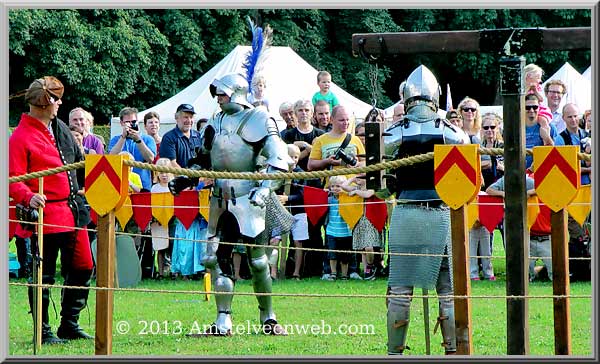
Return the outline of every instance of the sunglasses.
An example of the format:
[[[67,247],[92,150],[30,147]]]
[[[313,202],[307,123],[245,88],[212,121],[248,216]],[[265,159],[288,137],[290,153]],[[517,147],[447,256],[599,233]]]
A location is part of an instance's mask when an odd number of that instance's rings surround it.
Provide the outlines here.
[[[497,127],[494,125],[490,125],[492,126],[483,126],[483,129],[486,130],[493,130]]]
[[[525,108],[527,111],[532,110],[538,110],[539,106],[537,105],[526,105]]]
[[[462,110],[464,112],[476,112],[477,110],[478,109],[474,108],[463,107]]]

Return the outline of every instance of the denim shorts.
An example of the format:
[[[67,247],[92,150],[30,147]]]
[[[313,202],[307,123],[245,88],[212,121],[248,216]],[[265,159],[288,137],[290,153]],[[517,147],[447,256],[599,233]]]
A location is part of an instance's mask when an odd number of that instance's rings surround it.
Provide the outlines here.
[[[343,264],[349,263],[350,259],[350,253],[337,253],[336,250],[352,250],[352,236],[346,237],[335,237],[330,235],[326,235],[326,239],[328,251],[327,254],[327,259],[332,260],[338,260]]]

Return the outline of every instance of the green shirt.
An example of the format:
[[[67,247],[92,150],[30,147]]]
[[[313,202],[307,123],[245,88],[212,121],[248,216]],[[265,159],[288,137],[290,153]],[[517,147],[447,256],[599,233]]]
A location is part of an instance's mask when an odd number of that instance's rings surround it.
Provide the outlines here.
[[[330,108],[330,112],[332,112],[333,107],[338,106],[339,102],[336,96],[330,91],[327,94],[323,95],[319,91],[314,94],[312,98],[312,100],[313,106],[317,104],[318,101],[323,100],[327,102],[329,104]]]

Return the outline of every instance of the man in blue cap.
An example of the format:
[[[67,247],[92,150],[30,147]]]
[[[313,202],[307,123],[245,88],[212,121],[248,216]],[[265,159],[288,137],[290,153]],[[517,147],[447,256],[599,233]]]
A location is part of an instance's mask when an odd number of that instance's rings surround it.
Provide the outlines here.
[[[160,151],[160,156],[171,160],[172,165],[176,167],[187,167],[188,161],[196,156],[196,148],[201,148],[201,140],[199,132],[193,128],[194,118],[195,112],[194,107],[190,104],[180,104],[175,112],[176,127],[165,134],[162,139]]]

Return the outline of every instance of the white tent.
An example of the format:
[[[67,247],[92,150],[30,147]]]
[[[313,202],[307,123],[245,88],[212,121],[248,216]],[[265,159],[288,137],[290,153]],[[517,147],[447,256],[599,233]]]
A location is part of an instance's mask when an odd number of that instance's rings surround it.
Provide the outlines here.
[[[261,73],[265,76],[267,83],[266,92],[271,113],[281,126],[286,127],[278,112],[279,105],[283,102],[287,101],[292,103],[300,99],[311,99],[314,93],[318,91],[317,80],[318,71],[305,61],[289,47],[271,47],[265,55],[265,66]],[[225,58],[189,86],[165,101],[146,110],[139,112],[137,120],[143,120],[143,116],[150,111],[156,111],[161,116],[161,135],[173,128],[175,122],[174,115],[178,106],[184,103],[192,104],[197,112],[195,119],[204,118],[209,118],[220,110],[216,101],[210,94],[209,85],[214,79],[229,73],[237,72],[244,74],[243,64],[246,54],[250,50],[250,46],[236,46]],[[345,105],[356,118],[363,118],[371,108],[368,104],[354,97],[332,82],[331,90],[337,97],[341,105]],[[111,120],[111,135],[117,135],[121,130],[118,117]]]
[[[591,102],[592,104],[591,94],[592,90],[591,81],[583,76],[567,62],[558,70],[558,71],[551,76],[543,83],[542,88],[549,80],[558,79],[565,83],[567,89],[567,93],[563,98],[561,103],[559,106],[559,111],[567,103],[576,103],[581,111],[591,109]]]
[[[591,66],[590,66],[583,72],[582,76],[591,81]]]

